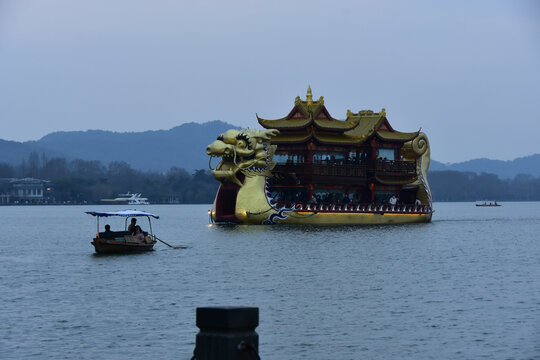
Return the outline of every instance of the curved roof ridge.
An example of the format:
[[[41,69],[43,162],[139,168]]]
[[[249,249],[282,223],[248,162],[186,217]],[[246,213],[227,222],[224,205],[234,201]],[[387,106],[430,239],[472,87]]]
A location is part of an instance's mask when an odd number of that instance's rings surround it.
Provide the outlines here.
[[[321,133],[314,128],[313,133],[314,138],[318,140],[320,143],[325,144],[351,145],[357,145],[362,143],[366,141],[368,137],[355,136],[347,135],[341,132],[337,133]]]
[[[394,130],[390,131],[381,130],[377,130],[376,133],[378,137],[384,140],[391,141],[395,141],[404,142],[409,141],[415,138],[419,135],[420,131],[421,130],[419,130],[415,132],[403,132]]]
[[[303,134],[287,134],[281,133],[277,135],[271,139],[272,144],[278,144],[297,143],[301,143],[309,141],[313,136],[313,133],[310,131]]]
[[[340,120],[331,118],[333,119],[314,119],[313,121],[316,126],[322,130],[333,130],[342,132],[353,129],[358,125],[359,119],[352,119]]]
[[[312,121],[309,117],[303,118],[289,118],[289,114],[285,117],[278,119],[273,120],[269,120],[261,118],[256,114],[257,119],[260,125],[268,129],[301,129],[306,127],[310,125]]]
[[[368,137],[375,133],[380,124],[386,117],[378,113],[375,113],[372,111],[369,113],[358,115],[361,113],[354,114],[348,110],[347,115],[347,119],[354,118],[358,120],[357,126],[345,132],[346,135],[355,136],[361,136]]]

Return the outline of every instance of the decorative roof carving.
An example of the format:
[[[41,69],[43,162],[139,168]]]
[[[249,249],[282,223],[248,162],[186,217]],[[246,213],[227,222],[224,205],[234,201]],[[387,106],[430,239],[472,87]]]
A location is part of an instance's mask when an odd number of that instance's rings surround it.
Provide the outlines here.
[[[307,87],[306,100],[302,100],[298,95],[295,99],[294,106],[287,116],[279,119],[269,120],[261,118],[257,116],[259,123],[264,127],[268,129],[294,129],[305,128],[312,125],[324,129],[341,132],[351,129],[356,125],[356,121],[340,120],[333,118],[324,106],[324,97],[322,96],[314,102],[311,87]],[[300,119],[297,115],[299,110],[307,117]]]

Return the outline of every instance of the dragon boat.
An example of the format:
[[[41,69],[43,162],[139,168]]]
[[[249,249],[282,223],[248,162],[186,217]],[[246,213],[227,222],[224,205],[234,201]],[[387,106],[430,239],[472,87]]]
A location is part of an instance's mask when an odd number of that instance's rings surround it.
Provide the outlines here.
[[[257,117],[259,124],[265,129],[232,129],[220,134],[214,142],[207,146],[206,151],[210,157],[209,165],[220,184],[210,215],[214,223],[261,224],[319,224],[334,225],[419,223],[431,221],[433,211],[431,194],[427,179],[427,174],[430,162],[430,148],[427,136],[420,131],[407,133],[394,130],[389,123],[384,107],[380,112],[364,110],[355,113],[349,110],[345,120],[339,120],[332,117],[324,105],[324,97],[314,100],[309,86],[305,101],[296,96],[293,109],[282,119],[268,120]],[[212,169],[212,161],[216,157],[222,160]]]

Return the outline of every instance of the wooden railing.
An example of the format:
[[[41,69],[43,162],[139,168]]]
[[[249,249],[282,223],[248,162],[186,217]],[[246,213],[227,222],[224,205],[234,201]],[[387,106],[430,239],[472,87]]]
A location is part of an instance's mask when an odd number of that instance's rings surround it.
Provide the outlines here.
[[[415,162],[411,161],[385,160],[378,159],[375,163],[375,173],[378,175],[401,176],[412,176],[416,175],[416,166]]]
[[[393,205],[387,204],[382,205],[370,203],[370,204],[336,204],[318,204],[300,203],[292,204],[286,204],[298,211],[332,212],[366,213],[403,213],[428,214],[433,212],[432,208],[428,205],[406,204]],[[277,203],[278,208],[284,207],[284,205]]]
[[[296,175],[311,176],[320,176],[343,177],[351,177],[362,178],[366,177],[367,166],[363,165],[346,164],[342,165],[334,164],[336,165],[328,164],[312,164],[298,163],[296,164],[277,164],[274,170],[283,173],[295,173]]]
[[[416,163],[413,161],[399,161],[383,160],[379,159],[374,161],[368,161],[367,164],[322,164],[316,163],[312,164],[304,163],[288,163],[276,165],[274,170],[283,173],[294,173],[301,176],[321,176],[346,177],[365,178],[368,172],[373,172],[377,175],[409,177],[416,175]]]

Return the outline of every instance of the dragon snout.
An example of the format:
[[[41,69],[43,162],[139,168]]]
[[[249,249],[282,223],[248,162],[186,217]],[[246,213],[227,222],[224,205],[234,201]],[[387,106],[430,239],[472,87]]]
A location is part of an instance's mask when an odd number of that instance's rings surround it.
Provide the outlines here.
[[[232,145],[227,144],[222,141],[218,140],[216,140],[211,144],[207,146],[206,151],[208,155],[218,156],[229,155],[233,153]]]

